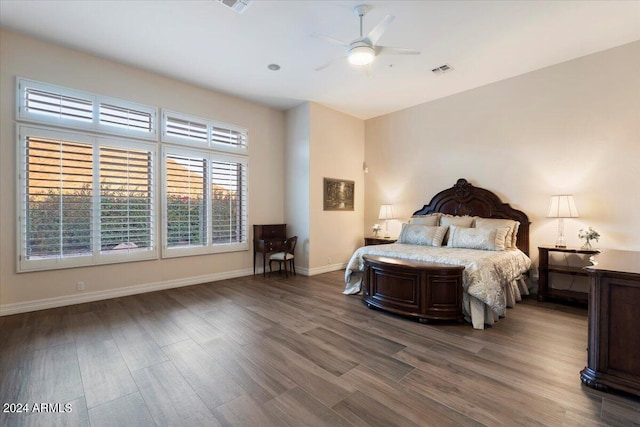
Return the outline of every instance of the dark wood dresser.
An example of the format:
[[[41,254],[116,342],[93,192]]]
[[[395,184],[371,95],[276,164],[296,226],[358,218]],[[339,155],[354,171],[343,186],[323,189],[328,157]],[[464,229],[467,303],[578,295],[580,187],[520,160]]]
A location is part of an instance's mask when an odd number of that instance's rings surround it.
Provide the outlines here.
[[[581,372],[581,381],[587,385],[602,390],[610,388],[620,390],[640,396],[640,252],[609,250],[603,250],[602,253],[593,257],[594,266],[584,267],[590,277],[589,312],[588,364]]]
[[[265,272],[267,254],[281,250],[285,239],[286,239],[286,224],[268,224],[264,225],[253,225],[253,273],[256,274],[256,263],[257,253],[262,253],[263,267],[263,276],[267,273]]]

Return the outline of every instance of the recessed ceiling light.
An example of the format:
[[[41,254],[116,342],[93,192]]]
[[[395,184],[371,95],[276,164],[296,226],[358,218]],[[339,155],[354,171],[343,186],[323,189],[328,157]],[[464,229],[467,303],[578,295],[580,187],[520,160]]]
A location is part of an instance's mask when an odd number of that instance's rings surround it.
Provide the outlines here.
[[[277,64],[269,64],[268,67],[269,70],[276,71],[280,70],[281,67]]]

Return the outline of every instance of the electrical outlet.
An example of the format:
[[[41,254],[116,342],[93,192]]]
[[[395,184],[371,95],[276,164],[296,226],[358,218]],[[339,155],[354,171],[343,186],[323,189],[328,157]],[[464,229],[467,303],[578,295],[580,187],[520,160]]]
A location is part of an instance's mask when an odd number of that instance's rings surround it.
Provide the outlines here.
[[[332,263],[332,259],[331,257],[327,257],[327,264],[331,264]]]
[[[79,281],[76,283],[77,287],[77,291],[84,291],[85,289],[85,282],[81,281]]]

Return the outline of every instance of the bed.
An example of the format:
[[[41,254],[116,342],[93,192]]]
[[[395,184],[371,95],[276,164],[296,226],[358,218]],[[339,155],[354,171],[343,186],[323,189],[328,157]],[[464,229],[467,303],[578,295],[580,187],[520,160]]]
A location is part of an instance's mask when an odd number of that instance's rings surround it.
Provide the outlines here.
[[[431,263],[464,266],[462,285],[463,289],[462,310],[465,319],[477,329],[484,329],[485,325],[492,325],[500,318],[506,316],[506,307],[513,307],[522,296],[529,294],[525,276],[531,266],[529,256],[529,229],[530,223],[526,214],[501,201],[492,191],[474,186],[462,177],[455,185],[436,194],[429,203],[413,213],[412,221],[432,220],[437,216],[442,223],[437,226],[422,228],[405,224],[398,243],[361,247],[352,255],[345,272],[345,294],[357,294],[362,290],[365,264],[363,257],[369,255]],[[440,234],[442,228],[446,228],[447,245],[435,244],[438,237],[434,237],[433,245],[420,241],[416,242],[406,238],[405,228],[412,229],[430,230],[428,236]],[[466,243],[473,240],[472,233],[491,233],[491,244],[499,241],[504,233],[505,246],[479,249]],[[462,219],[467,220],[474,217],[472,225],[463,227],[447,225]],[[510,234],[507,226],[501,227],[502,222],[515,225]]]

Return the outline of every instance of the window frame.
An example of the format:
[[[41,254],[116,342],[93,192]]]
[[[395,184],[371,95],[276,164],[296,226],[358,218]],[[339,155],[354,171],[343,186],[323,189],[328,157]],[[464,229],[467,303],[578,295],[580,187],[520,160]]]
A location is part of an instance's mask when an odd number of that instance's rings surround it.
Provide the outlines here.
[[[247,128],[240,126],[187,114],[181,113],[166,109],[162,109],[161,120],[161,134],[160,138],[161,142],[186,146],[189,147],[200,147],[219,152],[248,156],[249,133]],[[193,138],[183,137],[176,135],[171,135],[167,133],[167,125],[170,117],[181,120],[201,123],[207,127],[207,138],[206,143]],[[240,146],[228,144],[219,143],[212,141],[212,129],[216,127],[238,132],[244,135],[245,144]]]
[[[123,141],[118,138],[88,134],[67,130],[51,129],[47,127],[18,124],[16,130],[19,147],[17,151],[17,163],[19,167],[16,193],[17,197],[16,211],[18,227],[16,235],[18,253],[17,260],[17,272],[26,272],[78,267],[158,259],[157,204],[157,154],[155,144],[138,141]],[[30,136],[55,139],[90,145],[92,150],[92,175],[93,189],[92,193],[91,252],[83,255],[55,257],[38,259],[27,259],[26,255],[28,247],[27,222],[28,185],[26,173],[27,169],[26,139]],[[100,150],[103,146],[145,150],[151,154],[151,166],[150,176],[152,184],[150,205],[152,206],[150,217],[151,247],[147,249],[134,250],[115,253],[103,252],[100,246],[101,241],[100,216]]]
[[[140,261],[157,259],[243,251],[249,251],[249,128],[97,94],[16,76],[16,107],[15,120],[17,168],[16,192],[17,244],[16,268],[18,273]],[[92,152],[92,165],[91,252],[84,254],[59,255],[49,258],[27,259],[29,240],[32,235],[27,234],[27,215],[29,207],[27,141],[28,136],[56,139],[71,143],[90,144]],[[151,157],[149,176],[151,185],[150,208],[150,247],[113,252],[101,250],[101,176],[100,150],[102,146],[119,147],[132,150],[141,149],[148,151]],[[207,159],[206,181],[207,241],[202,247],[168,247],[166,152],[178,154],[192,152]],[[242,163],[241,202],[241,241],[228,243],[213,243],[213,188],[210,184],[214,162]],[[206,126],[207,141],[166,134],[167,117],[196,122]],[[148,116],[150,128],[147,133],[146,127],[120,127],[117,121],[129,119],[127,110],[143,113],[132,122],[146,125]],[[113,124],[106,124],[100,121],[103,104],[114,107]],[[218,222],[218,229],[228,233],[229,240],[236,238],[237,222],[230,221],[227,230],[224,222]],[[41,97],[36,96],[33,112],[26,109],[28,89],[44,92]],[[215,127],[222,132],[215,139],[212,132]],[[58,101],[58,97],[72,98],[67,105],[64,99]],[[76,110],[83,119],[74,120]],[[65,241],[61,239],[60,248],[65,249]],[[229,135],[229,144],[225,143],[226,131]],[[65,104],[71,108],[64,111]],[[61,168],[60,177],[65,174]],[[61,114],[56,116],[59,107]]]
[[[97,132],[104,134],[123,136],[135,139],[158,140],[158,108],[134,102],[78,90],[52,84],[40,82],[24,78],[18,77],[16,86],[17,106],[16,119],[20,121],[41,124],[52,125],[75,130],[85,130]],[[92,121],[80,121],[62,117],[58,117],[27,111],[25,91],[28,87],[47,92],[55,93],[88,101],[92,103]],[[100,120],[100,109],[103,104],[134,110],[149,114],[150,118],[150,132],[128,128],[123,128],[113,125],[104,124]]]
[[[243,205],[244,241],[233,243],[212,243],[212,227],[210,223],[212,218],[212,206],[211,179],[212,163],[218,161],[226,161],[243,164],[246,169],[243,188],[248,192],[249,172],[249,157],[225,153],[221,153],[208,149],[188,148],[181,146],[166,144],[162,146],[161,161],[162,174],[163,178],[161,196],[162,233],[161,231],[162,245],[161,254],[162,258],[171,258],[201,255],[245,251],[249,250],[249,240],[248,236],[249,230],[248,223],[249,201],[247,196]],[[189,156],[207,159],[206,177],[204,178],[207,197],[205,198],[207,223],[206,236],[206,244],[201,246],[184,246],[168,247],[168,201],[167,188],[168,184],[167,175],[167,159],[169,155]]]

